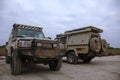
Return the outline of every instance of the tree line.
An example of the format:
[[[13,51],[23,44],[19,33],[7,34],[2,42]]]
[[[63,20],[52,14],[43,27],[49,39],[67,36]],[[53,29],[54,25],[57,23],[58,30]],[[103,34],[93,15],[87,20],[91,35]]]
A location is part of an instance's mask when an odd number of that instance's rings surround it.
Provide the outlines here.
[[[0,48],[4,48],[6,46],[4,45],[0,45]]]

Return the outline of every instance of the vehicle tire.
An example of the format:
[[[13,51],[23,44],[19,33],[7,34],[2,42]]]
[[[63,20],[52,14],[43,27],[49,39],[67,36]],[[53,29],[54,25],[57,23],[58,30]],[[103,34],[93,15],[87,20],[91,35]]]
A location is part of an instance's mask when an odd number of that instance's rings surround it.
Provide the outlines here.
[[[78,57],[76,56],[74,52],[69,52],[67,55],[67,62],[70,64],[74,64],[78,63]]]
[[[93,59],[91,58],[86,58],[88,59],[84,59],[83,61],[84,63],[88,63]]]
[[[6,64],[8,64],[12,61],[11,60],[10,56],[6,56],[6,60],[5,58]]]
[[[10,56],[8,56],[7,50],[5,56],[6,57],[5,60],[6,64],[9,64],[11,60]]]
[[[11,55],[11,73],[12,75],[16,75],[21,74],[22,70],[22,62],[20,58],[17,54],[17,51],[13,51],[13,53]]]
[[[60,58],[61,59],[54,60],[49,63],[49,66],[50,70],[55,71],[59,71],[62,66],[62,59]]]
[[[107,41],[103,39],[101,39],[101,48],[102,52],[105,52],[107,49]]]
[[[101,46],[100,39],[96,37],[92,38],[90,40],[90,47],[91,51],[95,52],[99,52],[101,48]]]

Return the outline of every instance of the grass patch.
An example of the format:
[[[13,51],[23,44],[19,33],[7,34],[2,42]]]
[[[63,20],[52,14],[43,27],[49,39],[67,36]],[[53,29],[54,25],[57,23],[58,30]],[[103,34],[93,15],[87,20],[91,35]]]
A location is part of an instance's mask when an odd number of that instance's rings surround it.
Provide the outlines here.
[[[120,55],[120,49],[108,49],[107,52],[108,55]]]

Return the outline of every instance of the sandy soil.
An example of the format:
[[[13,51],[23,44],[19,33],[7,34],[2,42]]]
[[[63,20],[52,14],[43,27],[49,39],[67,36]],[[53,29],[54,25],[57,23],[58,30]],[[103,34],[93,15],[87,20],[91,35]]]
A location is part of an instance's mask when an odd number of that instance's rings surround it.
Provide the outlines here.
[[[79,63],[75,65],[69,64],[65,62],[64,61],[62,67],[60,71],[52,71],[48,69],[50,68],[46,65],[43,65],[39,64],[27,67],[24,69],[24,73],[20,75],[14,76],[10,74],[10,65],[5,63],[5,58],[1,57],[0,58],[0,80],[120,80],[120,56],[111,56],[107,57],[103,57],[99,58],[97,57],[92,60],[92,62],[86,64],[79,62]]]

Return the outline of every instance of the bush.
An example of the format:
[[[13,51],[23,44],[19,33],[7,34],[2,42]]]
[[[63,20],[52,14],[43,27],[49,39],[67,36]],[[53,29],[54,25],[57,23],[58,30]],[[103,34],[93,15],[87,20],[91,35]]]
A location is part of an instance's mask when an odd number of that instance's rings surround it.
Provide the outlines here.
[[[0,46],[0,56],[5,56],[5,46]]]

